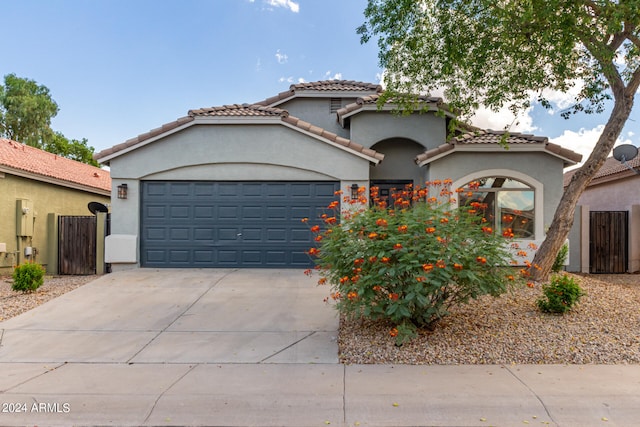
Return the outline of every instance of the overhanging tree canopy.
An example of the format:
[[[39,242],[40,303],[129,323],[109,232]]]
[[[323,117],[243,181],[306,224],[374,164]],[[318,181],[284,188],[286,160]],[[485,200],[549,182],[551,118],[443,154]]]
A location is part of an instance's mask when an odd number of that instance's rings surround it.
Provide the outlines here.
[[[532,272],[536,280],[546,280],[556,255],[569,234],[578,199],[609,154],[632,111],[634,98],[640,84],[640,0],[612,1],[584,0],[370,0],[364,14],[367,20],[358,30],[364,43],[378,36],[380,65],[385,69],[386,90],[381,103],[391,97],[404,109],[413,108],[415,101],[413,94],[442,90],[450,106],[460,112],[460,120],[468,119],[478,107],[483,106],[496,110],[506,105],[515,113],[529,107],[535,102],[551,106],[545,96],[549,90],[566,92],[576,84],[580,89],[573,105],[566,113],[602,113],[608,100],[613,100],[613,109],[593,151],[582,167],[575,173],[558,206],[544,242],[537,252]]]

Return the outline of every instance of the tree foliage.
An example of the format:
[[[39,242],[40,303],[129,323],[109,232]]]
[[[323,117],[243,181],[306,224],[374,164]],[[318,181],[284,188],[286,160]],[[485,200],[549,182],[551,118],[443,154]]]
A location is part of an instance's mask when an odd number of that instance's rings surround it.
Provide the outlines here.
[[[4,77],[4,86],[0,84],[0,136],[26,144],[71,159],[97,166],[99,165],[93,158],[94,148],[89,146],[86,139],[79,140],[66,138],[62,133],[53,131],[51,127],[51,121],[57,114],[59,110],[57,103],[53,100],[47,87],[39,84],[33,80],[18,77],[14,74],[9,74]]]
[[[640,84],[640,0],[525,0],[519,1],[467,0],[370,0],[365,11],[366,22],[358,30],[363,42],[378,37],[380,65],[385,69],[386,91],[380,102],[392,97],[402,109],[415,107],[415,94],[443,90],[449,106],[460,113],[460,121],[469,118],[478,107],[483,106],[496,110],[507,105],[515,114],[537,102],[546,107],[551,105],[547,97],[551,91],[567,92],[574,87],[579,88],[573,106],[563,113],[567,117],[575,113],[603,113],[610,99],[614,103],[609,119],[593,151],[580,170],[575,173],[559,204],[545,240],[534,260],[541,268],[533,273],[538,280],[546,279],[556,256],[571,228],[577,200],[608,156],[632,111],[634,98]]]

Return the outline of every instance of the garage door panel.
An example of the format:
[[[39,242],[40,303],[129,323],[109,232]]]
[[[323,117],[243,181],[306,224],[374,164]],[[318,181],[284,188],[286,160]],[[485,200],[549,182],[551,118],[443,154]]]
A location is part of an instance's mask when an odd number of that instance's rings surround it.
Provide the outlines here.
[[[315,224],[315,218],[326,211],[326,206],[335,199],[334,192],[340,187],[335,182],[157,182],[142,182],[141,261],[142,266],[157,267],[287,267],[305,268],[314,264],[306,252],[314,243],[308,224],[303,224],[300,219],[309,218]]]

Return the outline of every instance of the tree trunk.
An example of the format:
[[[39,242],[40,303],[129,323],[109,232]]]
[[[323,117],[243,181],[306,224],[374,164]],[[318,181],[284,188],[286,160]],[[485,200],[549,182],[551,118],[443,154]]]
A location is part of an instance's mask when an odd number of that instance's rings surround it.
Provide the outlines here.
[[[622,130],[632,110],[634,91],[629,94],[626,90],[623,96],[616,97],[612,113],[590,156],[580,169],[574,174],[569,184],[566,188],[555,212],[553,220],[546,235],[535,256],[530,271],[532,279],[538,282],[547,282],[556,257],[566,240],[574,222],[575,209],[579,198],[607,158]]]

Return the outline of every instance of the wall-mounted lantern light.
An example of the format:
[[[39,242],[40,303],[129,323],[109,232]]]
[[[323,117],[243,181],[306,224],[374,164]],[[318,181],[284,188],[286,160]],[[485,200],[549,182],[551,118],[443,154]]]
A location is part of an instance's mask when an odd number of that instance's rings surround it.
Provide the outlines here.
[[[358,198],[358,190],[359,188],[358,184],[354,183],[353,183],[351,187],[351,199],[355,200],[356,199]]]
[[[128,187],[128,186],[125,182],[125,184],[118,185],[117,190],[117,195],[118,199],[127,199]]]

